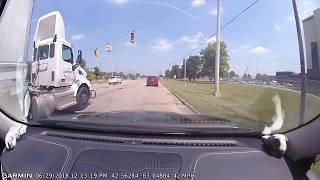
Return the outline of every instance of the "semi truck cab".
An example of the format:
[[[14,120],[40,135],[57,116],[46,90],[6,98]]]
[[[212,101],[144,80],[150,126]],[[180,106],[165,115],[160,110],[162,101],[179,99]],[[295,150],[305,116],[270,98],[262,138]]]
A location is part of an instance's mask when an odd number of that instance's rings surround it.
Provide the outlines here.
[[[82,52],[78,50],[78,55],[74,59],[74,54],[70,43],[66,41],[64,23],[62,16],[59,11],[54,11],[39,18],[33,44],[33,54],[31,66],[31,81],[30,91],[32,102],[31,104],[32,118],[37,119],[43,117],[47,117],[56,110],[81,110],[86,108],[91,97],[95,97],[96,95],[94,90],[92,90],[90,82],[86,79],[87,73],[81,68],[80,64],[82,60]]]
[[[73,82],[76,77],[73,71],[73,67],[76,63],[74,60],[72,48],[70,43],[65,40],[64,25],[62,17],[59,12],[56,11],[43,16],[38,20],[37,29],[34,40],[33,56],[32,69],[32,82],[35,86],[52,87],[57,87],[70,86]]]

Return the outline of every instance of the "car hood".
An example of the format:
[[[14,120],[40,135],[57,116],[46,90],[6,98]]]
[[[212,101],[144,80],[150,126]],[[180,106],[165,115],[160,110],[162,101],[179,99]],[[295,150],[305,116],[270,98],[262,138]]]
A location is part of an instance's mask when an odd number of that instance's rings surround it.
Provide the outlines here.
[[[252,127],[223,119],[205,115],[186,115],[174,113],[158,112],[118,112],[95,113],[80,113],[64,115],[57,115],[29,123],[36,125],[67,127],[84,129],[103,130],[112,130],[128,131],[143,132],[172,133],[180,133],[203,132],[209,133],[222,132],[259,132],[253,127]]]

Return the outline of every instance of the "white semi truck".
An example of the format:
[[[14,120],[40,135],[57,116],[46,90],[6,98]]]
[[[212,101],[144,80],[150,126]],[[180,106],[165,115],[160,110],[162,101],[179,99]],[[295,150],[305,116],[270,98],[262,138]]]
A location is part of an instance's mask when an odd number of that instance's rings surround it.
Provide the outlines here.
[[[70,43],[65,40],[65,33],[64,22],[60,12],[54,11],[39,18],[38,21],[33,44],[33,60],[31,64],[31,72],[29,89],[31,100],[31,119],[37,119],[43,117],[47,117],[57,110],[81,110],[86,108],[90,98],[94,98],[96,94],[92,88],[90,82],[86,79],[87,74],[80,66],[82,59],[82,52],[78,51],[77,57],[74,59],[73,51]]]

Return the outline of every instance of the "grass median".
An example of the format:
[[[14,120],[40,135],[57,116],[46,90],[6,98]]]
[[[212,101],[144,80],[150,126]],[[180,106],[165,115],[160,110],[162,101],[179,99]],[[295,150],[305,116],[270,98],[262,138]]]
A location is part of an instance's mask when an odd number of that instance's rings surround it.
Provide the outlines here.
[[[291,90],[253,85],[235,83],[221,82],[220,89],[222,96],[217,98],[213,96],[213,84],[209,82],[187,82],[187,86],[185,86],[183,81],[169,79],[169,80],[162,79],[161,83],[166,87],[178,95],[191,105],[201,113],[242,123],[254,126],[261,129],[266,125],[272,124],[272,118],[275,113],[275,108],[272,99],[277,93],[280,97],[283,109],[285,113],[285,122],[282,130],[288,130],[297,126],[299,121],[299,112],[300,96],[299,92]],[[320,98],[311,95],[307,95],[305,120],[310,120],[316,117],[320,110]]]
[[[318,164],[314,166],[313,169],[319,179],[320,177],[320,164]]]

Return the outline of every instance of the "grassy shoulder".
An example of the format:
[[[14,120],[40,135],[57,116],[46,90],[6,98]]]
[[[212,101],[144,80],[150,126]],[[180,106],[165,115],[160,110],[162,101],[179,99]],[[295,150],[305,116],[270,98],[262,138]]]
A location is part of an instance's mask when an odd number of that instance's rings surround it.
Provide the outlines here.
[[[282,130],[288,130],[298,126],[300,96],[299,92],[290,90],[252,85],[235,83],[221,82],[220,89],[222,96],[218,98],[213,96],[213,84],[205,82],[187,82],[187,86],[184,86],[184,81],[162,79],[161,83],[168,88],[180,96],[200,112],[206,114],[235,121],[242,123],[252,125],[261,128],[272,123],[272,118],[275,113],[275,108],[272,99],[275,95],[279,94],[285,114],[285,122]],[[317,116],[320,109],[320,98],[308,95],[306,105],[306,114],[305,119],[310,120]]]
[[[320,178],[320,164],[316,165],[313,167],[313,169],[317,176],[318,177]]]

